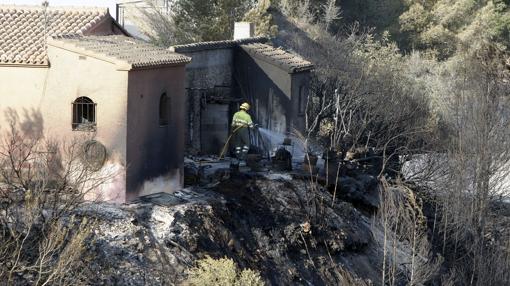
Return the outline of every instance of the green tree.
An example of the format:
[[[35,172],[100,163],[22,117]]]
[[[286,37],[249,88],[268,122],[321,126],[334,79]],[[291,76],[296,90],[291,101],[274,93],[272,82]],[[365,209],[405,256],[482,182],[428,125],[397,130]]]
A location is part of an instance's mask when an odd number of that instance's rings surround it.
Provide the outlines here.
[[[255,0],[214,0],[210,1],[196,0],[177,0],[173,5],[172,9],[174,12],[173,18],[176,29],[176,40],[181,43],[192,42],[220,40],[230,39],[233,34],[233,30],[234,22],[242,19],[244,15],[254,4]]]
[[[454,55],[461,45],[467,45],[475,48],[480,47],[485,43],[491,43],[497,46],[500,51],[508,50],[510,46],[510,8],[507,0],[486,0],[482,1],[468,0],[447,0],[419,1],[407,0],[407,9],[399,18],[401,32],[407,33],[410,43],[409,48],[431,51],[442,61]]]
[[[275,36],[277,32],[278,28],[274,23],[272,15],[267,11],[272,7],[273,1],[269,0],[260,0],[253,8],[246,13],[243,19],[245,21],[251,22],[255,24],[256,34],[258,36]]]
[[[134,13],[134,20],[141,29],[142,33],[153,43],[160,46],[167,47],[171,45],[205,41],[223,40],[232,39],[234,23],[241,20],[245,14],[255,5],[256,0],[213,0],[209,1],[197,0],[146,0],[148,7],[138,8]],[[167,5],[161,5],[165,1],[169,4]]]

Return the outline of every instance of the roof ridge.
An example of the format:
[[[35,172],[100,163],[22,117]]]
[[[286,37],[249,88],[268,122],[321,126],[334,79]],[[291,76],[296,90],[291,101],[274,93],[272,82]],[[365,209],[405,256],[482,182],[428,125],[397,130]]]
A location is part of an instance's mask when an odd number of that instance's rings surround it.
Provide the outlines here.
[[[66,39],[72,39],[76,38],[83,37],[83,35],[78,33],[75,33],[71,34],[64,34],[52,35],[48,37],[51,38],[55,40]]]
[[[90,6],[48,6],[47,10],[52,11],[90,11],[103,12],[107,13],[109,11],[108,7]],[[16,9],[39,10],[43,10],[44,8],[43,6],[37,5],[28,5],[6,4],[0,4],[0,9]]]
[[[263,46],[270,49],[276,50],[280,50],[286,53],[292,54],[294,57],[298,57],[306,61],[310,61],[305,58],[306,57],[301,56],[298,52],[292,49],[287,48],[280,45],[276,46],[272,45],[268,45],[267,43],[246,43],[248,44],[243,44],[243,46],[253,46],[258,45]]]
[[[230,42],[235,43],[254,42],[263,40],[267,40],[267,37],[261,36],[257,37],[253,37],[241,39],[236,39],[222,40],[210,41],[206,41],[190,43],[186,44],[174,45],[176,47],[194,45],[206,44],[223,43],[228,43]]]
[[[169,49],[178,52],[192,52],[196,51],[214,49],[231,48],[237,45],[241,45],[251,43],[261,43],[270,41],[267,37],[260,36],[262,37],[254,37],[242,39],[232,40],[207,41],[203,42],[199,42],[170,46]]]

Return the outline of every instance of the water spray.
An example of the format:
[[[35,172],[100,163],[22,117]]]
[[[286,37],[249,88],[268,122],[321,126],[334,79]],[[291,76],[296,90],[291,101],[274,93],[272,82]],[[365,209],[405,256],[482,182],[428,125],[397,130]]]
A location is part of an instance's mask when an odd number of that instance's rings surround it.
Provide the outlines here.
[[[269,144],[271,150],[268,150],[274,152],[278,146],[285,145],[293,145],[289,141],[299,142],[299,139],[294,136],[289,136],[288,134],[272,131],[268,129],[264,128],[259,128],[260,133],[266,140]],[[304,148],[292,148],[291,155],[296,158],[304,157],[305,153]]]

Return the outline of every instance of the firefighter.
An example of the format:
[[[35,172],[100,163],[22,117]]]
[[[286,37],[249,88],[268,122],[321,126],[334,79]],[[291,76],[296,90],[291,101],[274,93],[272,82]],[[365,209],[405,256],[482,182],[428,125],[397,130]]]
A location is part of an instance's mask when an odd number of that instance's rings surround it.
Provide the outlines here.
[[[246,102],[240,105],[240,110],[234,114],[232,121],[232,130],[234,138],[235,155],[239,161],[244,161],[249,150],[250,143],[250,139],[249,128],[254,128],[257,126],[253,124],[251,117],[247,111],[250,109],[250,105]]]

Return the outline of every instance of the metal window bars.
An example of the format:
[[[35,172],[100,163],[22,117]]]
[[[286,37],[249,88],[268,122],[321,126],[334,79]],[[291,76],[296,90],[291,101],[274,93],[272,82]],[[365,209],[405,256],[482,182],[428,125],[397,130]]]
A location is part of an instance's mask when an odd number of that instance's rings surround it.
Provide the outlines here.
[[[73,102],[72,105],[73,114],[72,119],[72,129],[78,131],[96,131],[96,105],[98,105],[88,98],[84,97],[80,97]]]

